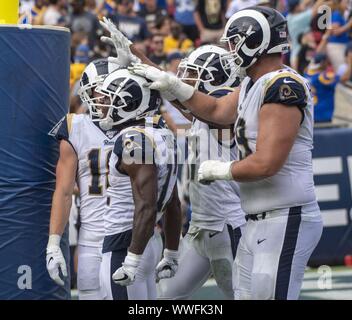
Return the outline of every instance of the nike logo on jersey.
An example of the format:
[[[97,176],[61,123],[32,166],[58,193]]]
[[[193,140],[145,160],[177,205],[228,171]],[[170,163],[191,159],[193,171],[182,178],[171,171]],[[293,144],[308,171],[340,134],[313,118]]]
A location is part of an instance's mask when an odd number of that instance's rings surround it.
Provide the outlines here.
[[[125,136],[126,138],[130,138],[138,135],[136,134],[126,133]]]
[[[264,241],[267,239],[265,239],[259,240],[258,238],[257,243],[258,245]]]
[[[211,238],[218,234],[220,232],[216,232],[212,233],[209,233],[209,238]]]
[[[48,262],[48,266],[50,263],[53,259],[53,257],[50,257]]]
[[[296,83],[294,81],[290,81],[286,78],[285,77],[283,81],[285,84],[294,83]]]

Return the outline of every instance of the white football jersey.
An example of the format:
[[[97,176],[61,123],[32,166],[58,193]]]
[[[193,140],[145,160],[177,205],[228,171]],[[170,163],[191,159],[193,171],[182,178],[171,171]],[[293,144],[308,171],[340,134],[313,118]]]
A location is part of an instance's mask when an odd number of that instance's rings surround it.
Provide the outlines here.
[[[236,160],[236,148],[234,139],[229,129],[219,130],[211,127],[207,124],[199,120],[194,118],[192,126],[187,135],[189,154],[189,194],[192,210],[192,218],[190,224],[199,228],[218,231],[222,231],[225,223],[229,224],[234,228],[241,226],[245,223],[245,218],[241,206],[239,195],[239,187],[237,182],[233,181],[215,181],[208,185],[205,185],[198,182],[198,170],[201,163],[206,160],[220,160],[225,162],[229,161]],[[223,96],[234,90],[222,88],[217,90],[216,95],[211,93],[211,95],[218,96]]]
[[[254,182],[239,183],[240,187],[240,196],[243,210],[248,214],[254,214],[276,209],[292,207],[316,202],[313,177],[312,164],[313,132],[313,104],[308,81],[290,68],[287,67],[264,75],[253,84],[249,77],[245,78],[241,85],[238,108],[238,116],[235,126],[235,133],[239,154],[239,159],[243,159],[252,153],[256,153],[256,145],[258,130],[260,108],[267,103],[278,103],[283,104],[287,107],[298,106],[302,114],[302,122],[293,146],[285,163],[278,173],[271,177]]]
[[[176,183],[177,177],[177,169],[175,147],[175,140],[173,134],[168,128],[164,127],[164,123],[160,115],[152,118],[147,118],[147,126],[135,126],[124,129],[118,135],[110,161],[110,171],[109,178],[110,186],[108,190],[109,203],[106,207],[104,218],[105,222],[105,235],[109,236],[121,233],[132,229],[133,225],[134,209],[135,208],[131,184],[129,176],[120,172],[117,168],[119,163],[123,158],[124,162],[133,159],[142,163],[156,164],[158,174],[158,202],[157,204],[158,210],[156,222],[160,219],[167,203],[170,198]]]
[[[106,202],[106,191],[109,184],[108,178],[109,168],[109,161],[115,141],[117,137],[117,131],[111,130],[104,133],[100,128],[91,121],[89,115],[85,114],[68,114],[57,132],[57,138],[67,140],[72,146],[77,155],[78,161],[77,175],[76,180],[79,188],[80,196],[80,217],[81,225],[79,235],[78,244],[83,245],[97,247],[101,247],[104,236],[104,223],[103,218]]]

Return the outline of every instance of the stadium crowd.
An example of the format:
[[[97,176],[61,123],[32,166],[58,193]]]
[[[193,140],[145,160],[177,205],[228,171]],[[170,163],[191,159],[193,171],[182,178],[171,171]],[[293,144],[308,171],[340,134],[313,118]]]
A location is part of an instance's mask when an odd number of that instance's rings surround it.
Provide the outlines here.
[[[336,86],[340,81],[351,87],[350,79],[351,51],[352,4],[351,0],[335,0],[331,1],[319,0],[151,0],[21,0],[21,22],[37,25],[54,25],[68,27],[72,31],[71,54],[71,112],[80,112],[81,105],[77,95],[78,81],[86,65],[92,60],[114,54],[112,47],[101,42],[100,38],[103,32],[98,20],[105,16],[111,18],[119,28],[150,60],[171,72],[175,72],[178,64],[185,55],[200,45],[209,43],[218,44],[226,21],[234,12],[253,5],[262,5],[274,7],[280,11],[287,17],[291,43],[290,53],[284,57],[284,62],[309,78],[316,98],[315,122],[328,122],[332,120],[334,107],[334,92]],[[177,127],[187,125],[187,121],[170,107],[166,106]],[[331,27],[327,29],[327,22],[331,16]],[[331,10],[326,13],[325,5]]]

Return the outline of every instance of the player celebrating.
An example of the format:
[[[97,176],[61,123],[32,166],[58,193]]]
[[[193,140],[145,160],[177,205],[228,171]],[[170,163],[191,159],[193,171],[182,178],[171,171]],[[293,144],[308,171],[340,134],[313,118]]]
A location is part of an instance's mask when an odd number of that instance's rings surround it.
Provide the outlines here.
[[[109,186],[108,193],[109,200],[104,217],[105,223],[105,236],[103,246],[103,259],[101,269],[102,286],[104,290],[106,299],[156,299],[155,269],[157,265],[157,279],[173,276],[177,270],[178,246],[181,229],[181,211],[176,188],[177,168],[175,156],[175,142],[172,132],[164,126],[163,121],[160,117],[152,117],[157,111],[160,106],[161,100],[159,93],[146,87],[147,82],[144,78],[130,74],[127,70],[118,70],[107,77],[101,87],[95,90],[105,96],[105,106],[108,110],[104,119],[106,124],[117,127],[121,130],[116,140],[110,162]],[[164,253],[164,258],[160,261],[161,249],[157,236],[153,235],[155,223],[159,220],[164,212],[164,226],[166,242]]]
[[[218,161],[206,161],[201,164],[198,174],[198,180],[206,182],[217,180],[235,180],[239,182],[242,208],[247,215],[248,221],[244,235],[240,241],[234,265],[235,299],[298,299],[306,265],[321,236],[322,230],[322,221],[314,190],[311,153],[313,142],[313,104],[307,81],[291,69],[281,63],[281,53],[287,50],[288,46],[287,24],[285,18],[276,10],[264,7],[252,7],[237,12],[230,18],[225,27],[223,39],[228,44],[229,52],[226,57],[239,68],[244,68],[248,76],[234,92],[221,98],[212,97],[195,90],[176,77],[149,66],[141,64],[135,64],[131,71],[152,81],[150,88],[166,92],[175,97],[194,114],[210,122],[226,125],[235,122],[235,135],[239,153],[239,161],[224,162]]]
[[[104,110],[100,107],[101,97],[94,90],[98,84],[102,83],[107,74],[119,68],[115,58],[95,60],[87,66],[82,76],[80,92],[81,100],[86,103],[89,109],[89,114],[70,114],[60,121],[51,132],[60,142],[60,155],[56,170],[56,188],[53,196],[50,223],[50,234],[47,249],[47,268],[51,278],[60,285],[65,284],[58,273],[60,268],[63,276],[67,276],[66,264],[60,248],[60,240],[69,218],[73,188],[77,179],[80,194],[81,204],[80,214],[81,224],[78,242],[78,293],[79,299],[101,299],[99,273],[102,256],[101,251],[104,234],[103,214],[106,201],[106,191],[108,184],[108,162],[118,132],[114,127],[106,131],[104,124],[101,120]]]
[[[200,184],[197,180],[197,172],[201,161],[207,159],[208,151],[215,160],[213,151],[221,150],[222,154],[221,160],[228,161],[236,159],[233,137],[233,126],[223,126],[208,124],[197,119],[189,113],[185,114],[193,124],[188,134],[189,154],[188,160],[190,172],[189,193],[192,210],[192,216],[188,233],[182,241],[178,271],[175,277],[159,281],[159,299],[187,299],[204,284],[212,273],[219,287],[227,298],[232,299],[234,295],[232,285],[232,267],[241,233],[240,227],[245,224],[244,214],[241,208],[237,183],[233,181],[218,181],[210,185]],[[178,75],[180,79],[193,86],[200,91],[215,97],[220,97],[228,94],[239,85],[240,80],[230,65],[225,68],[221,56],[227,53],[225,49],[212,45],[204,45],[195,50],[186,58],[182,60],[178,68]],[[225,137],[227,133],[227,142]]]

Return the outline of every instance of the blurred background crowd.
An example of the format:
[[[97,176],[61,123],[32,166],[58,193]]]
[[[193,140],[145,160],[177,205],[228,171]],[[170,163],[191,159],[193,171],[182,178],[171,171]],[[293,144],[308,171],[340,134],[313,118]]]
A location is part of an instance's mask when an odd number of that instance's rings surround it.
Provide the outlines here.
[[[99,41],[103,31],[98,22],[104,16],[111,18],[122,32],[132,41],[154,62],[170,72],[176,72],[178,64],[185,55],[200,45],[208,43],[218,44],[227,19],[237,11],[252,5],[262,5],[274,7],[286,16],[291,40],[291,52],[283,58],[285,63],[307,77],[311,82],[316,104],[315,115],[315,122],[330,122],[333,117],[335,88],[340,82],[351,88],[351,74],[350,70],[352,45],[351,39],[352,15],[352,0],[199,0],[21,0],[21,23],[30,23],[34,25],[54,25],[68,27],[72,31],[71,54],[71,99],[70,104],[71,112],[83,112],[77,93],[79,79],[86,65],[94,59],[114,55],[113,48]],[[173,128],[187,126],[187,121],[166,103],[166,108],[175,124]],[[331,24],[327,29],[330,18]]]
[[[310,80],[316,103],[315,114],[315,121],[326,123],[333,119],[336,86],[340,83],[344,84],[343,98],[351,92],[352,85],[350,68],[352,47],[351,37],[352,17],[352,0],[184,0],[21,0],[21,23],[30,23],[34,25],[52,25],[68,27],[72,31],[71,54],[71,99],[70,104],[71,112],[81,112],[81,105],[77,95],[78,81],[86,65],[94,59],[114,55],[113,48],[99,41],[103,31],[98,22],[104,16],[111,18],[122,32],[132,41],[154,62],[170,72],[176,72],[178,64],[185,55],[200,45],[208,43],[218,44],[226,21],[234,12],[253,5],[262,5],[274,7],[286,16],[291,40],[291,49],[289,54],[283,57],[284,63],[294,68]],[[187,120],[167,105],[167,109],[176,126],[187,126]],[[330,18],[331,24],[326,28]]]
[[[175,73],[182,58],[195,48],[203,44],[218,44],[227,20],[236,11],[255,5],[271,6],[287,17],[291,45],[290,52],[283,57],[283,62],[296,70],[310,81],[315,103],[314,115],[317,126],[332,126],[340,120],[352,123],[352,79],[351,75],[352,61],[352,0],[179,0],[21,0],[21,14],[20,23],[29,23],[35,25],[50,25],[68,27],[72,32],[71,51],[71,85],[70,112],[74,113],[85,112],[78,96],[79,80],[86,65],[94,59],[115,55],[114,48],[100,41],[103,31],[99,23],[100,19],[105,16],[110,18],[118,27],[149,59],[169,72]],[[190,123],[165,100],[162,112],[173,132],[177,129],[184,130],[190,127]],[[185,214],[190,214],[187,198],[187,186],[180,186]]]

